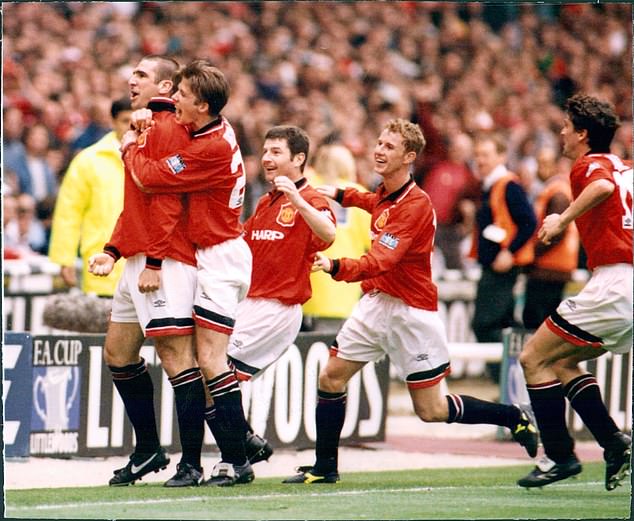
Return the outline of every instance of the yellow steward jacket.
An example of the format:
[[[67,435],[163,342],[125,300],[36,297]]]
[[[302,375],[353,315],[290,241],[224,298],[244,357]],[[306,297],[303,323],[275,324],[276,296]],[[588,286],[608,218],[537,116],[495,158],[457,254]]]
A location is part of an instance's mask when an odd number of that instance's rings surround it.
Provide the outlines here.
[[[347,318],[358,301],[361,295],[360,282],[344,283],[336,281],[329,275],[323,272],[315,272],[310,275],[312,291],[312,296],[303,306],[303,314],[324,318]],[[329,201],[337,218],[336,238],[333,244],[327,249],[323,253],[330,258],[338,258],[342,257],[357,258],[369,250],[371,244],[370,235],[370,225],[371,215],[364,210],[353,207],[344,208],[334,201]],[[362,186],[350,181],[340,179],[335,183],[339,188],[352,187],[365,191]],[[310,180],[314,187],[324,184],[316,174]]]
[[[114,132],[110,132],[94,144],[79,152],[71,162],[62,182],[57,199],[53,217],[49,256],[52,262],[65,266],[75,266],[78,249],[83,262],[82,277],[82,290],[87,293],[93,293],[104,296],[111,296],[121,275],[124,263],[123,258],[117,262],[112,273],[106,277],[96,277],[88,272],[88,259],[91,255],[102,251],[104,245],[110,238],[112,231],[123,206],[124,169],[119,150],[120,143]]]

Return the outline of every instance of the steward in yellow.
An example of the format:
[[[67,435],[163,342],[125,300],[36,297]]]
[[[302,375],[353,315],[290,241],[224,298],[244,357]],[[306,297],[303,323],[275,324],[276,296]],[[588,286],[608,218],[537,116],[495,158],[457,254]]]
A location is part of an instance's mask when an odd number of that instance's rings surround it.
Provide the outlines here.
[[[100,296],[112,296],[123,269],[124,263],[119,261],[109,277],[96,277],[88,272],[88,259],[91,255],[101,252],[104,244],[108,241],[123,206],[124,169],[119,149],[121,136],[129,128],[131,112],[130,102],[127,98],[112,102],[111,113],[113,119],[114,129],[97,142],[78,153],[72,161],[63,179],[58,195],[53,217],[49,256],[50,260],[62,266],[61,275],[67,285],[73,286],[77,285],[75,267],[78,249],[83,262],[81,290],[87,293],[93,293]]]

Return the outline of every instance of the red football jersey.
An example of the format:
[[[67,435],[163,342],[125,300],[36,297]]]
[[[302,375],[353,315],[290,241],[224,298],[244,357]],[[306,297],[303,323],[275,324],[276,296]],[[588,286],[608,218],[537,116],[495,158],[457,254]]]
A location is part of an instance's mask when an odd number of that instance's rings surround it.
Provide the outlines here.
[[[615,184],[615,189],[609,197],[598,205],[586,212],[575,220],[580,235],[580,239],[587,255],[587,265],[590,270],[598,266],[619,263],[632,263],[633,258],[632,233],[633,228],[632,209],[632,161],[622,161],[618,156],[611,154],[588,154],[577,159],[573,165],[570,176],[573,199],[576,199],[589,184],[599,179],[605,179]]]
[[[245,224],[245,238],[251,249],[253,260],[252,277],[248,297],[276,299],[287,305],[302,304],[311,297],[310,273],[315,252],[324,250],[331,244],[319,239],[282,192],[275,190],[260,198],[255,211]],[[329,218],[335,223],[335,217],[326,199],[307,183],[307,179],[303,178],[295,184],[303,198],[313,207],[328,214]]]
[[[434,211],[428,195],[411,181],[392,194],[387,194],[382,184],[375,193],[360,192],[353,188],[346,188],[343,194],[342,205],[360,207],[371,213],[371,228],[372,244],[370,250],[359,259],[340,258],[338,264],[334,279],[352,282],[362,280],[361,289],[366,293],[375,289],[400,299],[410,306],[431,311],[437,311],[437,286],[432,282],[431,271],[431,259],[436,223]]]
[[[188,193],[188,235],[198,248],[205,248],[240,236],[243,229],[239,219],[244,198],[245,178],[242,156],[233,129],[226,119],[221,117],[202,128],[191,133],[187,147],[176,147],[170,144],[169,151],[161,158],[147,154],[145,150],[135,145],[130,146],[124,157],[125,164],[132,169],[145,188],[154,193]],[[181,126],[172,118],[164,120],[167,126],[173,129]]]
[[[106,246],[115,248],[124,257],[130,257],[139,253],[143,253],[150,257],[161,259],[167,257],[196,266],[195,248],[186,235],[186,224],[182,198],[179,194],[148,194],[139,190],[130,175],[130,165],[126,164],[124,186],[124,207],[115,226],[110,240]],[[167,119],[173,120],[174,102],[168,98],[153,98],[147,106],[153,111],[153,118],[157,123],[140,136],[136,147],[142,149],[149,157],[160,158],[176,147],[184,147],[189,141],[189,134],[182,125],[168,133],[164,132],[168,127],[159,123]]]

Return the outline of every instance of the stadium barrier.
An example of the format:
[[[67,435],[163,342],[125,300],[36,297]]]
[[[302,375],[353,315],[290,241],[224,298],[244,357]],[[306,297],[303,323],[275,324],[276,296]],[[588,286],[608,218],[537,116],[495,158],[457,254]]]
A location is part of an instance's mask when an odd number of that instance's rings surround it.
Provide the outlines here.
[[[10,457],[43,456],[65,457],[76,456],[85,457],[123,455],[131,453],[134,447],[132,427],[126,419],[123,404],[112,382],[110,373],[103,361],[102,351],[105,335],[48,335],[34,336],[24,333],[7,332],[4,336],[3,363],[5,370],[3,382],[5,411],[5,456]],[[300,335],[282,358],[272,365],[256,381],[243,383],[243,403],[245,412],[254,430],[263,435],[276,447],[305,448],[315,445],[315,409],[319,369],[328,359],[328,348],[332,337],[316,333]],[[384,440],[389,379],[387,360],[377,364],[369,364],[351,380],[348,389],[346,417],[342,434],[342,444],[351,445]],[[141,349],[155,387],[155,407],[161,444],[173,453],[180,450],[172,388],[150,343]],[[207,429],[204,450],[211,450],[216,443]]]

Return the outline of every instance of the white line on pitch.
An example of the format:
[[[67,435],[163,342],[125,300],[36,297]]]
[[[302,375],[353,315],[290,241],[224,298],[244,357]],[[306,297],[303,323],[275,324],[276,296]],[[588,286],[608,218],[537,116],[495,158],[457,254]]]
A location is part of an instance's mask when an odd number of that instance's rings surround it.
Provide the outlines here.
[[[11,507],[7,506],[7,510],[19,511],[26,510],[43,510],[70,509],[84,507],[124,506],[172,503],[179,502],[195,502],[209,499],[215,496],[191,496],[180,498],[152,499],[117,501],[48,504],[32,506],[21,506]],[[263,495],[222,496],[223,501],[230,500],[260,500],[299,497],[350,496],[369,494],[375,494],[377,489],[341,491],[302,494],[275,493]],[[477,486],[465,487],[451,486],[437,487],[421,487],[386,489],[381,489],[380,492],[394,493],[409,492],[420,492],[444,490],[483,489],[490,490],[491,486]],[[549,488],[591,486],[598,485],[604,483],[596,481],[583,483],[561,483]],[[516,485],[496,486],[495,488],[521,490]]]

